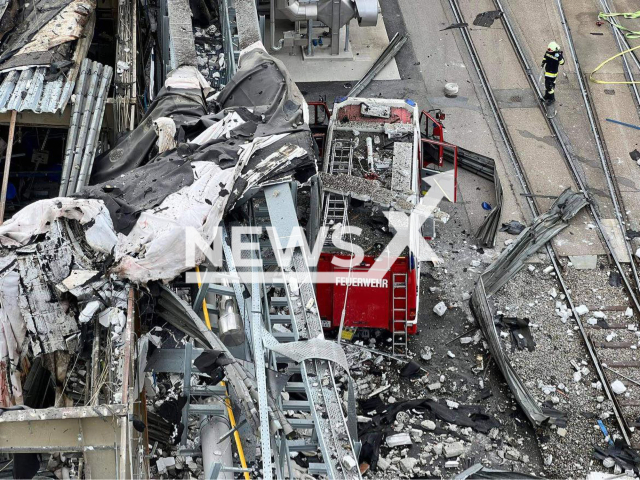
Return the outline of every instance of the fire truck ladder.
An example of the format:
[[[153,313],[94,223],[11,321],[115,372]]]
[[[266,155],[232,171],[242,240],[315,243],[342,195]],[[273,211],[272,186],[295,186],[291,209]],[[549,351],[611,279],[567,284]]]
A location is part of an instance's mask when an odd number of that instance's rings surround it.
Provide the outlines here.
[[[408,351],[408,303],[407,273],[392,273],[392,305],[393,311],[392,342],[393,355],[400,354],[406,355]]]
[[[342,407],[342,400],[336,387],[332,365],[327,360],[311,359],[294,366],[290,360],[269,350],[266,354],[266,366],[277,372],[277,364],[289,363],[287,375],[300,374],[302,382],[287,381],[283,389],[286,394],[304,394],[305,400],[284,399],[279,393],[276,401],[283,412],[295,412],[293,417],[286,419],[294,430],[293,434],[274,439],[275,468],[284,474],[286,465],[289,473],[283,477],[294,477],[290,461],[290,453],[317,451],[322,463],[309,463],[309,474],[326,476],[332,479],[362,479],[357,464],[358,444],[354,445],[355,425],[348,425]],[[275,268],[279,279],[270,285],[263,284],[263,319],[266,329],[281,343],[310,339],[324,336],[310,271],[302,249],[298,244],[294,249],[288,264],[283,264],[282,258]],[[284,246],[289,245],[289,239],[298,225],[296,210],[290,184],[280,184],[265,188],[264,192],[269,215],[266,219]],[[271,288],[275,288],[276,295],[267,295]],[[257,340],[254,335],[254,347]]]
[[[328,171],[331,174],[340,174],[351,175],[353,160],[354,144],[351,140],[347,142],[335,140],[333,144]],[[340,224],[345,225],[348,205],[348,199],[342,195],[333,193],[329,193],[325,199],[324,226],[330,226]],[[329,234],[325,242],[325,246],[331,245],[331,237]]]

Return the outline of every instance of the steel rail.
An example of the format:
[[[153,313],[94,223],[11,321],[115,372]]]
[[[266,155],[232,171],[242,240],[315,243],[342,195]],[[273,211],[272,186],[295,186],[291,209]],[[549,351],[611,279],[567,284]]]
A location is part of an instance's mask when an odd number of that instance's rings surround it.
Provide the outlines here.
[[[613,247],[612,243],[603,226],[595,203],[591,197],[588,186],[579,171],[568,144],[564,141],[558,120],[547,118],[542,93],[531,67],[513,29],[500,0],[494,0],[494,4],[502,13],[501,17],[507,34],[531,87],[537,95],[539,107],[544,114],[548,125],[561,148],[567,164],[579,188],[585,195],[589,201],[589,207],[601,237],[619,272],[636,309],[640,314],[640,303],[631,284]],[[574,60],[582,96],[587,110],[593,135],[597,145],[600,158],[621,233],[625,242],[625,246],[631,265],[636,288],[640,289],[640,283],[633,259],[632,252],[626,237],[626,233],[616,192],[601,137],[595,122],[595,116],[591,107],[590,99],[582,78],[570,35],[563,10],[561,14]]]
[[[620,25],[619,24],[615,17],[610,17],[609,22],[618,46],[619,51],[622,52],[630,49],[631,47],[625,36],[616,25]],[[626,55],[622,55],[623,64],[625,69],[626,76],[631,83],[634,79],[633,74]],[[630,86],[636,100],[636,108],[640,117],[640,93],[637,84],[633,83]],[[611,10],[608,3],[608,0],[600,0],[604,13],[610,14]],[[640,69],[640,61],[633,51],[631,53],[631,57],[639,71]]]
[[[629,242],[626,237],[626,233],[623,203],[612,165],[606,149],[606,146],[599,128],[599,124],[597,120],[597,114],[594,108],[589,90],[584,80],[584,76],[578,60],[570,28],[567,21],[562,4],[562,0],[556,0],[559,11],[572,56],[585,107],[587,111],[590,124],[598,149],[599,155],[603,170],[606,176],[607,184],[609,191],[615,210],[616,217],[627,252],[635,283],[636,289],[640,290],[640,280],[634,260],[633,253]],[[629,291],[636,305],[636,310],[640,315],[640,306],[634,293]],[[615,252],[611,250],[613,257]]]
[[[472,40],[467,25],[459,29],[468,51],[493,115],[495,119],[502,139],[522,189],[526,196],[527,203],[533,216],[539,216],[539,211],[533,200],[527,179],[509,133],[481,62]],[[581,321],[560,267],[558,258],[548,242],[545,247],[557,277],[571,309],[599,378],[600,378],[608,398],[614,403],[614,412],[622,433],[626,442],[630,444],[627,427],[620,407],[616,401],[600,362]],[[448,0],[457,23],[464,23],[464,18],[456,0]],[[505,20],[504,11],[498,1],[494,0],[502,14],[503,21]],[[528,78],[532,78],[531,69],[527,70],[523,65]],[[534,79],[535,90],[540,100],[540,92]],[[589,199],[587,190],[581,188],[582,193]],[[591,211],[595,213],[595,209],[590,201]],[[625,275],[621,272],[622,277],[628,286]],[[616,261],[618,268],[622,271],[621,265]],[[540,108],[545,108],[540,101]],[[555,132],[557,139],[561,138]],[[513,32],[511,29],[510,40]]]

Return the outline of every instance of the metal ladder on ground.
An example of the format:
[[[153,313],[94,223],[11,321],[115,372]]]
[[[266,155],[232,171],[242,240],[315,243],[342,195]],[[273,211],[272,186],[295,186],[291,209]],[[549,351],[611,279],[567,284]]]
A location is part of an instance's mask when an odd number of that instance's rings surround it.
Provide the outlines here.
[[[354,142],[345,142],[336,140],[333,144],[331,155],[331,159],[328,170],[329,174],[340,174],[351,175],[353,163]],[[333,193],[328,193],[326,197],[325,202],[323,225],[328,226],[339,224],[345,224],[346,220],[348,205],[348,199],[342,195]],[[325,240],[325,246],[331,245],[331,237],[329,234]]]
[[[322,360],[309,360],[294,366],[286,357],[277,356],[269,351],[267,363],[273,368],[279,363],[290,363],[287,374],[300,374],[302,382],[286,382],[283,392],[304,394],[305,400],[284,400],[280,394],[276,400],[284,412],[295,412],[293,416],[287,419],[294,431],[295,439],[282,436],[275,440],[277,471],[284,472],[286,466],[291,478],[291,453],[316,451],[323,461],[309,464],[309,475],[322,475],[336,479],[362,479],[358,467],[350,468],[347,456],[356,462],[358,457],[342,407],[342,400],[337,391],[332,367],[329,362]],[[281,278],[268,287],[264,285],[263,309],[266,328],[282,343],[324,336],[310,271],[301,248],[295,247],[290,264],[276,267]],[[284,246],[288,244],[287,240],[298,225],[296,211],[289,183],[266,187],[264,194],[269,214],[268,221]],[[280,289],[285,295],[268,295],[271,286]],[[298,284],[296,292],[291,290],[291,276],[295,276]],[[289,331],[273,327],[279,324],[289,326]],[[304,413],[306,418],[295,418],[295,413]]]
[[[401,354],[406,355],[408,351],[408,296],[407,279],[408,277],[406,273],[392,273],[392,350],[394,355]],[[398,351],[401,347],[402,351]]]

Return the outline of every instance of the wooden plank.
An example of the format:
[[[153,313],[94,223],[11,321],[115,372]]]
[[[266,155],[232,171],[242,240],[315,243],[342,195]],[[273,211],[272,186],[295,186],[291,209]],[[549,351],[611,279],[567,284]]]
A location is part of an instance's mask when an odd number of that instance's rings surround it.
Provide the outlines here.
[[[633,345],[635,345],[635,342],[594,342],[594,346],[598,348],[619,349],[629,348]]]
[[[608,361],[610,362],[606,362],[607,366],[611,368],[640,368],[640,361],[623,361],[619,362],[613,361],[615,362]]]
[[[4,224],[3,223],[6,204],[6,200],[8,185],[8,181],[11,162],[11,157],[13,148],[15,129],[17,115],[17,111],[13,110],[11,113],[11,117],[9,129],[9,133],[5,159],[5,163],[0,196],[0,225]]]

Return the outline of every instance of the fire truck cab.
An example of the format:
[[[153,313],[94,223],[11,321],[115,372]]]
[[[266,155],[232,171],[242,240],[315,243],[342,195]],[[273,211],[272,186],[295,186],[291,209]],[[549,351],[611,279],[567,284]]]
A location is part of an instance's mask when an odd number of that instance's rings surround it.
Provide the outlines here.
[[[395,233],[385,213],[395,209],[409,214],[418,203],[425,186],[423,179],[426,167],[433,162],[435,169],[443,167],[443,129],[437,118],[419,110],[414,102],[407,100],[347,98],[335,103],[323,141],[323,154],[320,179],[320,198],[317,211],[320,217],[317,224],[330,230],[316,268],[319,273],[332,273],[332,281],[316,283],[319,310],[325,329],[338,329],[341,323],[346,327],[382,329],[393,332],[393,346],[406,345],[408,335],[417,333],[417,315],[419,304],[420,263],[418,259],[419,236],[434,237],[433,217],[420,234],[411,227],[408,245],[400,255],[387,262],[385,270],[381,272],[375,259],[388,254],[387,245]],[[364,252],[364,258],[358,264],[348,263],[354,256],[333,244],[330,233],[341,226],[358,227],[361,233],[346,236]],[[420,132],[420,122],[426,117],[426,127],[438,137],[430,138]]]

